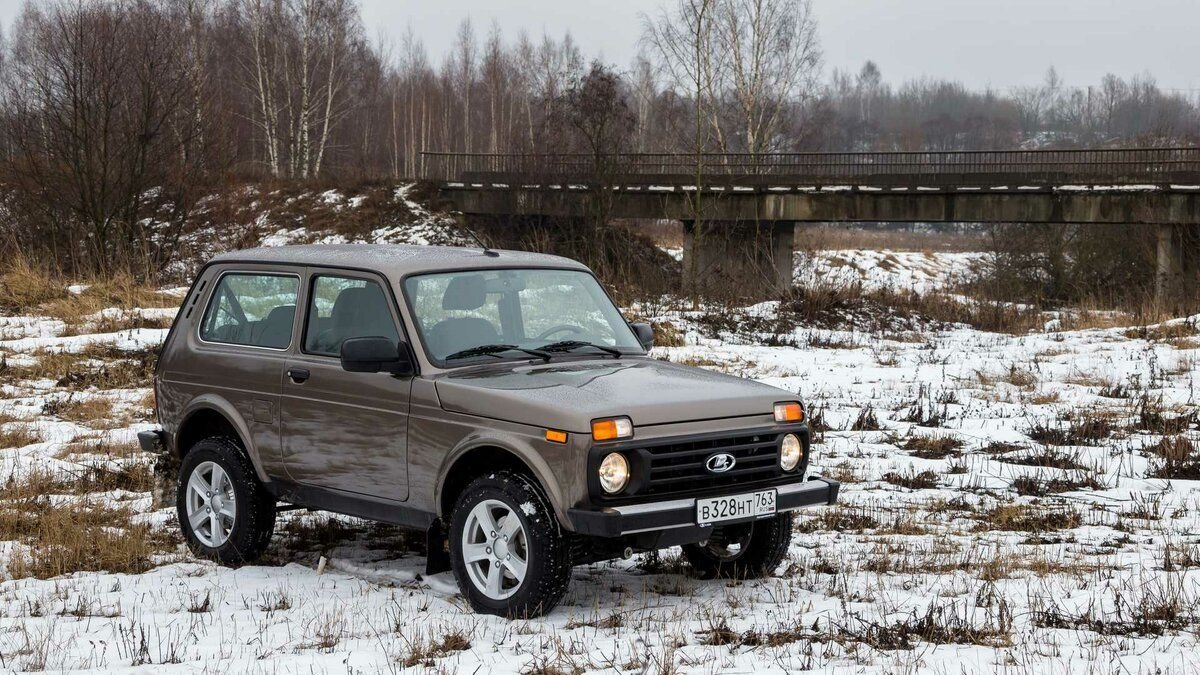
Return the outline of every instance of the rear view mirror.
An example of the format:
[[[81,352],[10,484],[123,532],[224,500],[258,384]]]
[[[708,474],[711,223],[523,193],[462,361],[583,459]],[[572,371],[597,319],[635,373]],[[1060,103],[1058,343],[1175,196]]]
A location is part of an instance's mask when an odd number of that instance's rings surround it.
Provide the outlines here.
[[[654,332],[652,326],[648,323],[631,323],[630,326],[642,347],[648,351],[654,346]]]
[[[413,369],[404,345],[382,337],[362,337],[346,339],[341,345],[340,357],[343,370],[350,372],[372,373],[383,372],[402,375],[411,373]]]

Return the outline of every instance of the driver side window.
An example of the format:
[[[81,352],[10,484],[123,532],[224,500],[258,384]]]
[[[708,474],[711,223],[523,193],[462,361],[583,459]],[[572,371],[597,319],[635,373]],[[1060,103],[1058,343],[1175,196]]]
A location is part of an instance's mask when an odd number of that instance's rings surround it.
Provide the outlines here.
[[[326,356],[338,356],[343,342],[349,338],[372,337],[384,337],[395,343],[399,343],[399,336],[389,305],[389,301],[380,284],[372,280],[357,278],[322,275],[314,277],[305,333],[304,352]]]

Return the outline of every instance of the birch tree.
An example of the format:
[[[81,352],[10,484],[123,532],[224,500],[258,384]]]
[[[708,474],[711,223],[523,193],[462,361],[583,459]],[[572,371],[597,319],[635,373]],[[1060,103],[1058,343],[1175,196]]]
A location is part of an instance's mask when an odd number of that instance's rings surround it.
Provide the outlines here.
[[[724,151],[744,151],[754,156],[780,149],[783,141],[781,136],[789,117],[795,118],[795,114],[805,102],[816,96],[822,57],[810,0],[721,0],[715,7],[714,45],[724,59],[726,67],[716,71],[723,112],[727,118],[731,133],[722,135]]]

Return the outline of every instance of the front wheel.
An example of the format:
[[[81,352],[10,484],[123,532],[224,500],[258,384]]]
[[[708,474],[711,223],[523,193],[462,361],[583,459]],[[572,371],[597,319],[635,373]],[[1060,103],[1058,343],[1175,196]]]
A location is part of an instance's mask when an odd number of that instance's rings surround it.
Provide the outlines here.
[[[786,558],[792,535],[793,523],[793,513],[786,512],[767,519],[746,523],[714,527],[707,542],[682,546],[683,555],[698,576],[704,578],[747,579],[761,578],[771,575]]]
[[[450,542],[452,567],[461,592],[477,612],[519,618],[541,616],[556,606],[566,592],[571,576],[571,564],[569,547],[545,496],[534,481],[523,475],[507,472],[501,472],[472,481],[463,492],[451,516]]]
[[[188,544],[195,554],[226,564],[235,565],[252,562],[258,558],[266,548],[274,529],[276,510],[274,501],[259,481],[249,460],[238,444],[227,438],[215,437],[202,440],[192,447],[182,461],[177,489],[177,511],[180,524]]]

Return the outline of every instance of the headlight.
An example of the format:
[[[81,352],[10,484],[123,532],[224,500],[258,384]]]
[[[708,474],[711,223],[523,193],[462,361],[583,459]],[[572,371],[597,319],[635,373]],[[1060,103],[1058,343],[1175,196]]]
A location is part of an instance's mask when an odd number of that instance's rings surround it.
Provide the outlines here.
[[[782,440],[780,447],[780,465],[783,470],[789,472],[795,470],[800,462],[803,454],[802,445],[798,438],[792,434],[786,434]]]
[[[617,493],[624,489],[629,479],[629,463],[621,453],[614,452],[607,455],[603,460],[599,468],[599,477],[601,486],[606,493],[613,494]]]

